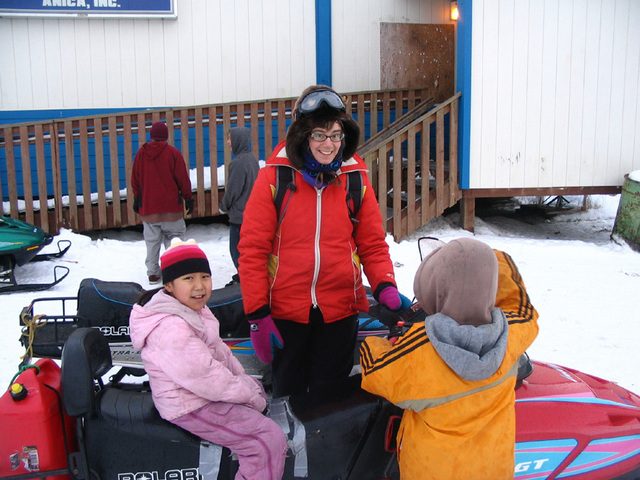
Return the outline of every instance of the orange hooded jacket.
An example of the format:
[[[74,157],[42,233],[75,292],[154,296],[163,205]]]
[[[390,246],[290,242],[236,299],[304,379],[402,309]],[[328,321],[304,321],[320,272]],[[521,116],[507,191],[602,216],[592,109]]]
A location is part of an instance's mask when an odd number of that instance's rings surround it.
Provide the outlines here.
[[[397,438],[399,447],[398,458],[402,478],[409,480],[437,479],[442,480],[490,480],[512,479],[514,474],[515,427],[515,388],[518,360],[538,334],[537,312],[531,304],[519,273],[510,256],[503,252],[494,251],[497,257],[499,270],[496,306],[504,312],[508,323],[508,341],[503,360],[496,372],[485,380],[471,381],[462,379],[439,356],[426,333],[424,321],[414,325],[392,346],[388,340],[377,337],[368,337],[361,347],[362,388],[383,397],[405,409]]]

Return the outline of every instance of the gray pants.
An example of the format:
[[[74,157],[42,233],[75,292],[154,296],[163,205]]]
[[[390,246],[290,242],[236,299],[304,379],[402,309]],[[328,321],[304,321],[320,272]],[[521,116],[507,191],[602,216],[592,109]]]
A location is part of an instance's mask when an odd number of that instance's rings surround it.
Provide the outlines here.
[[[161,276],[161,271],[159,263],[159,258],[161,245],[164,244],[166,250],[170,245],[171,239],[176,238],[184,239],[186,231],[186,225],[184,219],[173,222],[143,223],[143,237],[145,241],[147,252],[145,263],[148,277],[150,275]]]

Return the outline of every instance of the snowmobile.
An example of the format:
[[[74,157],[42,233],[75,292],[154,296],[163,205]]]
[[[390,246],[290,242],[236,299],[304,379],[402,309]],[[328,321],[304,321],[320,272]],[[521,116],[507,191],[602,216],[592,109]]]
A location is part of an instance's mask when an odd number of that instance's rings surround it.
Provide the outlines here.
[[[71,242],[67,240],[61,240],[57,243],[58,251],[51,253],[39,253],[45,246],[51,244],[54,237],[38,227],[16,219],[4,216],[0,218],[0,293],[9,293],[23,291],[35,291],[48,289],[59,283],[68,275],[69,271],[67,267],[58,265],[54,267],[54,281],[47,283],[18,284],[15,278],[15,267],[24,265],[29,262],[48,260],[63,256],[71,246]]]
[[[26,325],[22,341],[29,352],[28,357],[42,357],[34,364],[25,364],[0,400],[0,421],[4,433],[0,438],[0,477],[15,480],[43,478],[86,480],[192,480],[234,479],[238,461],[228,449],[208,443],[161,419],[154,407],[138,354],[128,345],[128,311],[142,289],[130,284],[87,279],[80,287],[78,298],[36,299],[22,311],[21,321],[33,325],[36,316],[41,326],[34,330]],[[516,395],[517,430],[514,479],[640,479],[640,396],[613,383],[572,369],[530,359],[525,355],[520,359]],[[303,394],[271,400],[268,413],[286,433],[290,449],[283,478],[382,480],[399,478],[395,440],[402,412],[397,406],[362,390],[356,368],[352,377],[321,392]],[[221,323],[221,335],[251,374],[267,377],[268,370],[253,355],[238,285],[215,291],[209,306]],[[370,300],[370,316],[361,318],[361,335],[400,336],[412,323],[425,320],[425,313],[414,303],[399,316]],[[58,316],[36,313],[49,302],[58,302],[61,312]],[[61,358],[60,368],[52,358]]]
[[[76,297],[44,297],[35,299],[21,311],[19,319],[23,332],[20,340],[26,351],[22,364],[28,364],[32,356],[60,359],[63,346],[71,333],[77,328],[90,327],[99,329],[107,339],[116,365],[136,367],[140,366],[139,352],[132,347],[129,335],[129,314],[138,297],[144,290],[140,284],[133,282],[103,281],[93,277],[81,280]],[[214,290],[207,304],[220,323],[220,334],[249,374],[262,377],[266,367],[257,357],[250,341],[249,326],[245,319],[240,284],[234,284]],[[368,335],[385,335],[389,329],[376,317],[364,312],[360,314],[359,343]],[[369,303],[375,310],[377,302],[373,298],[371,291],[367,288]],[[357,349],[354,353],[355,365],[358,361]]]

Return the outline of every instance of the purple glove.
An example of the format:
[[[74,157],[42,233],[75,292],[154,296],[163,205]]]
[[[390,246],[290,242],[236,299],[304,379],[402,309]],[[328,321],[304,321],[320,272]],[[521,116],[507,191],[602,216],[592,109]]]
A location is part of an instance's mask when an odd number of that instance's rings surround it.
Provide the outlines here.
[[[254,350],[259,359],[265,363],[269,363],[273,360],[274,348],[283,348],[283,340],[270,314],[265,317],[257,320],[249,320],[250,328],[250,335]]]
[[[392,286],[386,286],[380,293],[378,297],[379,299],[379,303],[387,307],[392,310],[398,310],[401,306],[401,300],[400,295],[396,287]]]

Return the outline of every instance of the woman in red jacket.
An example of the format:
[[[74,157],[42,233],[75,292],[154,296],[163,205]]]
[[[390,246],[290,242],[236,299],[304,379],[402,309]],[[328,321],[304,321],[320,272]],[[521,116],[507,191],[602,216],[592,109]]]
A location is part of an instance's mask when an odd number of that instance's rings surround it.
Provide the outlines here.
[[[362,159],[355,154],[359,139],[359,126],[347,113],[341,97],[328,86],[312,86],[305,90],[294,106],[292,123],[283,142],[278,145],[259,174],[246,207],[241,233],[239,268],[244,306],[251,328],[251,338],[258,357],[265,362],[272,362],[274,398],[324,387],[350,375],[357,336],[359,311],[368,311],[368,302],[362,279],[362,266],[377,300],[392,309],[400,309],[401,299],[397,290],[379,208]],[[349,172],[359,172],[362,183],[360,205],[353,221],[349,213],[355,203],[348,198]],[[285,168],[293,180],[286,190],[277,187]],[[281,200],[273,201],[277,192],[286,192]]]

